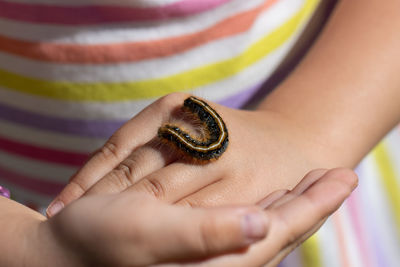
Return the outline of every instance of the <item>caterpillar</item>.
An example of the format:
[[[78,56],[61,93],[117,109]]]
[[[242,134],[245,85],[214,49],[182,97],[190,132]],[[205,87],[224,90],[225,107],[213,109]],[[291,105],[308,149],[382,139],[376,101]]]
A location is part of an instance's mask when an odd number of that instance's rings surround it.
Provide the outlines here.
[[[203,125],[206,137],[202,140],[194,137],[177,125],[167,124],[164,125],[158,129],[158,136],[165,142],[172,144],[185,154],[185,155],[202,162],[206,162],[210,160],[217,159],[226,151],[229,142],[227,129],[225,123],[216,111],[205,102],[193,96],[191,96],[184,100],[183,108],[191,113],[201,121]]]

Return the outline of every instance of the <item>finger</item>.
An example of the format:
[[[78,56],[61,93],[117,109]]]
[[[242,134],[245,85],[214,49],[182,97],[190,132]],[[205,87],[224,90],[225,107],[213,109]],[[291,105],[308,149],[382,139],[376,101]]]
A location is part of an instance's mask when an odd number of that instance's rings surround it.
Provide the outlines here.
[[[161,98],[156,101],[147,107],[137,115],[130,120],[111,136],[104,146],[96,152],[93,156],[72,178],[69,183],[53,201],[49,206],[47,212],[48,216],[52,216],[56,213],[64,206],[83,195],[89,188],[126,158],[131,152],[139,146],[144,144],[156,136],[157,130],[163,121],[167,120],[172,110],[181,105],[183,100],[188,95],[180,93],[174,93]]]
[[[257,205],[265,209],[271,205],[273,203],[284,196],[285,195],[290,192],[290,191],[286,189],[282,189],[274,192],[269,195],[264,199],[258,202]]]
[[[173,203],[197,191],[202,188],[218,181],[222,174],[222,170],[213,166],[213,164],[203,165],[194,165],[181,162],[175,162],[145,177],[127,189],[128,192],[145,193],[154,196],[160,200],[171,203]]]
[[[218,205],[237,204],[249,204],[258,203],[259,206],[266,207],[270,205],[283,197],[283,199],[290,199],[299,194],[303,190],[312,184],[317,179],[327,171],[323,169],[319,169],[309,173],[303,178],[302,182],[291,191],[284,189],[274,192],[265,198],[263,194],[264,190],[244,190],[247,188],[259,188],[261,187],[268,188],[269,184],[261,185],[259,184],[255,185],[251,185],[252,179],[241,179],[232,181],[232,179],[221,179],[208,186],[177,202],[179,205],[195,207],[201,206],[202,207],[209,207]],[[246,202],[240,202],[241,199],[246,199]],[[241,196],[240,199],[236,196]]]
[[[259,188],[265,185],[252,184],[252,179],[221,179],[185,197],[176,203],[179,205],[194,207],[211,207],[221,205],[232,205],[253,204],[257,202],[266,196],[262,194],[264,190],[254,190],[254,188]],[[225,173],[219,177],[226,177]],[[268,184],[264,186],[268,188]]]
[[[268,221],[261,209],[256,207],[242,208],[224,208],[202,209],[191,209],[180,207],[174,207],[177,211],[168,211],[168,215],[164,216],[163,224],[158,224],[158,229],[152,229],[152,233],[155,237],[155,243],[152,247],[154,253],[160,261],[178,261],[202,259],[207,258],[224,253],[234,252],[260,240],[266,236],[268,228]],[[167,242],[160,242],[160,240],[167,240]]]
[[[154,141],[138,148],[118,165],[90,188],[86,191],[85,195],[114,193],[118,193],[123,191],[137,182],[142,178],[164,167],[175,160],[177,158],[177,154],[172,151],[169,147],[161,144]]]
[[[281,249],[292,245],[297,246],[302,237],[312,232],[314,227],[324,220],[337,209],[356,187],[357,183],[357,177],[352,171],[343,169],[335,169],[327,172],[300,195],[278,206],[267,210],[267,215],[271,221],[271,239],[279,240]]]
[[[323,169],[318,169],[310,172],[302,179],[298,185],[279,199],[278,199],[273,203],[271,203],[271,207],[276,207],[293,199],[304,192],[306,190],[310,187],[317,181],[323,177],[327,172],[329,170]]]
[[[343,169],[336,169],[327,172],[323,177],[314,183],[300,195],[274,208],[269,207],[266,211],[267,217],[269,221],[269,228],[267,238],[252,246],[248,253],[244,255],[231,255],[228,257],[222,257],[211,261],[212,266],[260,266],[269,262],[280,253],[287,255],[292,249],[290,246],[297,243],[304,236],[312,232],[313,228],[317,226],[336,210],[350,194],[357,184],[357,177],[352,171]]]

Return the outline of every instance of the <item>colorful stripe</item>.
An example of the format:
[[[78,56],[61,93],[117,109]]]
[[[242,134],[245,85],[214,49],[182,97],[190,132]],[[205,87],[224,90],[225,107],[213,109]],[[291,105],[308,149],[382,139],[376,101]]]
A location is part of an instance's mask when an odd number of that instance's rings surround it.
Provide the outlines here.
[[[259,91],[263,84],[264,83],[260,83],[255,85],[250,88],[239,93],[235,95],[228,97],[225,99],[218,101],[217,102],[222,105],[232,108],[241,108],[250,101],[250,100],[254,95],[255,93]]]
[[[318,267],[322,266],[322,262],[321,261],[319,248],[318,233],[313,234],[309,239],[304,242],[300,248],[302,256],[302,262],[303,266],[312,267]]]
[[[99,102],[77,102],[57,100],[37,97],[33,95],[29,95],[14,91],[7,90],[0,87],[0,101],[1,105],[7,108],[12,108],[13,112],[24,113],[25,121],[29,124],[33,124],[29,120],[28,112],[34,115],[43,115],[52,118],[65,118],[66,120],[73,119],[67,125],[78,119],[82,121],[106,121],[127,120],[153,102],[153,99],[136,101],[129,101],[105,103]],[[206,98],[211,101],[220,103],[227,104],[226,98],[236,98],[240,102],[239,96],[246,90],[256,90],[253,84],[262,84],[265,80],[274,70],[277,65],[284,56],[285,52],[289,50],[292,44],[295,39],[292,39],[273,53],[245,70],[234,77],[191,91],[192,94]],[[8,114],[2,114],[3,118],[7,120]],[[219,88],[229,88],[228,92]]]
[[[0,118],[14,123],[18,123],[35,128],[62,133],[90,137],[94,137],[107,138],[111,136],[113,132],[114,132],[126,122],[126,120],[88,120],[60,118],[56,117],[42,115],[24,111],[0,104]]]
[[[62,190],[65,184],[57,183],[49,181],[46,181],[39,177],[32,177],[13,172],[0,165],[0,173],[1,181],[5,181],[11,184],[19,186],[24,189],[49,196],[56,196],[58,192]]]
[[[364,169],[360,178],[362,188],[363,200],[363,207],[365,212],[368,216],[367,222],[371,224],[372,237],[372,241],[376,247],[380,248],[374,252],[378,252],[385,259],[386,265],[377,265],[380,266],[391,266],[396,262],[400,262],[400,255],[398,252],[400,249],[400,240],[397,234],[397,226],[393,216],[392,210],[383,181],[382,174],[379,169],[376,159],[373,153],[370,153],[363,161],[361,167]],[[386,138],[385,142],[391,139],[390,138]]]
[[[125,6],[144,7],[151,7],[164,6],[167,4],[177,3],[183,0],[135,0],[131,1],[123,0],[95,0],[96,5],[111,5],[109,4]],[[93,0],[70,0],[68,1],[60,0],[9,0],[10,2],[23,3],[29,2],[31,4],[47,4],[63,6],[84,6],[93,5]]]
[[[249,47],[245,52],[234,58],[167,77],[151,80],[109,84],[105,83],[82,83],[52,82],[25,77],[5,71],[0,71],[0,85],[8,88],[27,93],[57,99],[80,101],[115,101],[150,98],[178,91],[187,91],[192,88],[197,88],[220,80],[236,74],[258,61],[283,44],[292,35],[302,22],[306,21],[318,2],[313,0],[308,0],[299,12],[292,18],[270,34]],[[29,84],[29,89],[25,86]]]
[[[38,177],[46,181],[50,181],[63,183],[67,182],[70,177],[72,177],[80,166],[75,166],[62,164],[58,163],[46,162],[39,159],[33,159],[29,157],[25,157],[21,155],[14,154],[0,149],[0,163],[7,163],[7,169],[14,172],[17,172],[23,175]],[[20,167],[23,166],[23,168]]]
[[[0,119],[30,127],[65,134],[75,135],[85,137],[90,137],[107,138],[126,122],[126,119],[120,120],[116,119],[110,120],[87,120],[67,118],[63,118],[39,114],[25,111],[2,104],[0,104]],[[241,107],[260,87],[259,84],[239,93],[216,102],[235,108]]]
[[[366,234],[365,225],[363,222],[362,214],[360,213],[359,192],[359,188],[357,188],[352,194],[347,201],[347,205],[349,209],[349,212],[355,234],[356,239],[359,246],[360,251],[361,255],[361,265],[367,267],[372,267],[375,261],[373,258],[373,253],[369,250],[368,245],[368,241],[367,243],[365,232]]]
[[[107,138],[121,126],[125,121],[116,122],[104,121],[94,121],[72,120],[54,118],[25,112],[1,105],[0,106],[0,117],[14,123],[20,123],[26,126],[30,126],[36,128],[49,130],[66,134],[76,134],[84,136],[103,137]],[[69,152],[62,150],[29,144],[25,144],[5,137],[0,136],[0,149],[9,153],[15,154],[20,156],[57,164],[69,165],[79,167],[88,159],[88,153]],[[228,104],[232,107],[238,107],[261,86],[257,85],[252,88],[237,95],[219,102]]]
[[[400,186],[397,182],[395,172],[392,166],[391,158],[389,157],[385,143],[381,142],[373,151],[372,153],[376,161],[379,171],[382,175],[382,180],[391,208],[395,221],[397,225],[397,234],[400,241]]]
[[[46,42],[51,41],[56,43],[73,44],[104,44],[128,42],[140,42],[168,38],[172,36],[178,36],[198,32],[208,28],[231,16],[254,8],[263,4],[267,0],[252,0],[248,1],[236,0],[231,0],[225,4],[220,8],[213,9],[207,12],[197,14],[194,18],[190,16],[184,19],[179,20],[175,19],[161,22],[154,22],[98,24],[81,26],[67,25],[39,24],[22,22],[6,19],[0,17],[0,21],[1,35],[10,37],[19,40]],[[279,0],[286,7],[298,9],[299,0]],[[282,16],[288,13],[280,11],[274,14]],[[121,0],[127,3],[137,2],[137,0],[131,1]],[[292,6],[284,3],[288,1],[291,2]],[[179,22],[179,27],[176,26]]]
[[[333,220],[335,227],[336,232],[338,239],[338,244],[340,253],[340,257],[341,265],[339,266],[346,267],[351,267],[349,259],[345,237],[343,226],[340,217],[340,211],[333,214]]]
[[[58,164],[62,164],[74,166],[82,166],[87,160],[89,155],[52,149],[26,144],[21,143],[4,138],[0,136],[0,149],[9,153],[15,154],[26,157],[36,160],[41,160],[49,162]]]
[[[50,148],[63,151],[76,152],[82,154],[88,154],[96,150],[106,142],[107,138],[99,138],[68,135],[61,133],[32,128],[23,124],[16,124],[11,122],[0,120],[0,135],[4,138],[25,144],[29,144],[40,147]]]
[[[32,202],[37,206],[47,207],[48,203],[50,203],[52,199],[52,196],[47,196],[37,193],[34,192],[9,183],[5,181],[0,178],[0,184],[1,184],[8,188],[12,188],[12,192],[11,199],[18,201],[18,202],[23,204],[32,203]]]
[[[39,23],[44,23],[66,25],[86,25],[102,23],[154,21],[165,20],[169,18],[174,18],[197,14],[217,7],[231,0],[184,0],[160,7],[144,8],[124,6],[106,5],[77,6],[63,6],[44,4],[14,3],[0,0],[0,17],[6,18],[19,21]]]
[[[368,159],[364,159],[357,168],[356,172],[360,178],[359,183],[358,190],[361,200],[357,202],[360,213],[364,215],[360,222],[365,225],[365,231],[362,233],[368,237],[368,243],[371,255],[375,260],[372,266],[389,266],[387,256],[388,250],[381,246],[385,243],[382,233],[382,228],[379,222],[381,220],[379,212],[382,212],[382,209],[376,208],[380,206],[376,198],[376,192],[381,191],[381,188],[370,183],[379,182],[376,177],[372,177],[375,170],[367,167],[371,167],[371,161],[369,161],[370,156]]]
[[[14,39],[2,36],[0,36],[0,51],[36,60],[60,63],[89,64],[106,64],[126,62],[132,62],[149,59],[165,57],[184,52],[204,44],[220,39],[248,31],[252,26],[259,15],[273,5],[278,0],[271,0],[258,7],[248,11],[235,15],[224,20],[211,27],[199,32],[151,41],[139,42],[128,42],[103,45],[88,45],[66,44],[60,44],[41,42],[33,42]]]

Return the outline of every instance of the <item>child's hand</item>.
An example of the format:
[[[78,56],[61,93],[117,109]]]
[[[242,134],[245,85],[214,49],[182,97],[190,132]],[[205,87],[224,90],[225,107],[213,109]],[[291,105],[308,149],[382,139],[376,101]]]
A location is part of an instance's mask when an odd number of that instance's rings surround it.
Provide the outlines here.
[[[26,215],[23,224],[29,227],[17,229],[19,234],[23,234],[23,238],[8,231],[11,227],[5,228],[4,240],[0,258],[0,264],[7,266],[78,266],[142,266],[162,264],[201,266],[259,266],[263,264],[275,265],[295,247],[319,228],[328,215],[336,210],[355,187],[357,183],[356,175],[352,171],[336,169],[331,171],[317,170],[309,173],[295,189],[290,192],[283,190],[273,193],[259,203],[259,207],[191,208],[175,206],[161,202],[150,196],[128,192],[117,194],[88,196],[74,202],[51,219],[44,221],[34,214]],[[11,219],[10,214],[21,217],[22,211],[18,212],[14,208],[9,215],[1,214],[0,223]],[[10,200],[0,198],[0,207]],[[17,247],[9,246],[17,240],[21,243]],[[251,243],[258,242],[247,249]],[[19,258],[19,251],[23,257]]]
[[[76,260],[72,266],[147,266],[155,264],[192,262],[209,259],[215,256],[230,253],[235,253],[262,239],[267,235],[268,221],[262,209],[256,206],[251,207],[195,209],[167,204],[147,195],[127,192],[117,194],[88,196],[77,200],[44,224],[49,228],[54,239],[55,246],[63,249],[65,254],[70,255]]]
[[[299,178],[312,169],[319,167],[330,167],[324,162],[330,162],[328,158],[320,159],[320,155],[327,155],[311,135],[304,129],[300,129],[280,115],[267,111],[258,111],[252,112],[235,110],[211,103],[226,123],[229,134],[229,144],[225,153],[217,160],[204,165],[192,164],[173,155],[164,153],[163,149],[151,142],[156,137],[158,128],[169,119],[174,109],[181,107],[187,94],[173,94],[160,99],[152,104],[118,130],[110,139],[73,178],[57,199],[63,203],[55,202],[48,212],[51,216],[61,207],[80,197],[84,194],[113,193],[127,190],[149,194],[170,203],[178,202],[194,206],[211,206],[236,203],[255,203],[275,190],[291,188],[299,182]]]
[[[265,208],[269,224],[267,237],[261,241],[251,246],[245,254],[230,254],[212,259],[206,262],[208,267],[215,266],[230,266],[234,267],[249,266],[264,266],[268,267],[277,266],[282,259],[287,255],[296,247],[318,230],[328,216],[333,213],[350,194],[352,190],[356,187],[357,179],[356,175],[350,171],[342,169],[336,169],[327,172],[323,170],[316,170],[309,173],[291,192],[279,191],[274,192],[258,204]]]

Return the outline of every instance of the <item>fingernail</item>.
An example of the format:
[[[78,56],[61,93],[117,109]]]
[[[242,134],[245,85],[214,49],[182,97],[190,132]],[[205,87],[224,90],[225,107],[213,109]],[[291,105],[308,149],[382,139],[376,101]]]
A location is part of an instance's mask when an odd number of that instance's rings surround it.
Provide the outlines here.
[[[46,213],[50,216],[50,217],[55,215],[56,214],[64,208],[64,203],[62,201],[58,200],[56,201],[51,203],[47,209]]]
[[[267,232],[267,228],[266,226],[264,214],[260,212],[250,212],[252,213],[245,214],[242,218],[242,228],[245,235],[249,242],[251,243],[261,239],[264,238]]]

